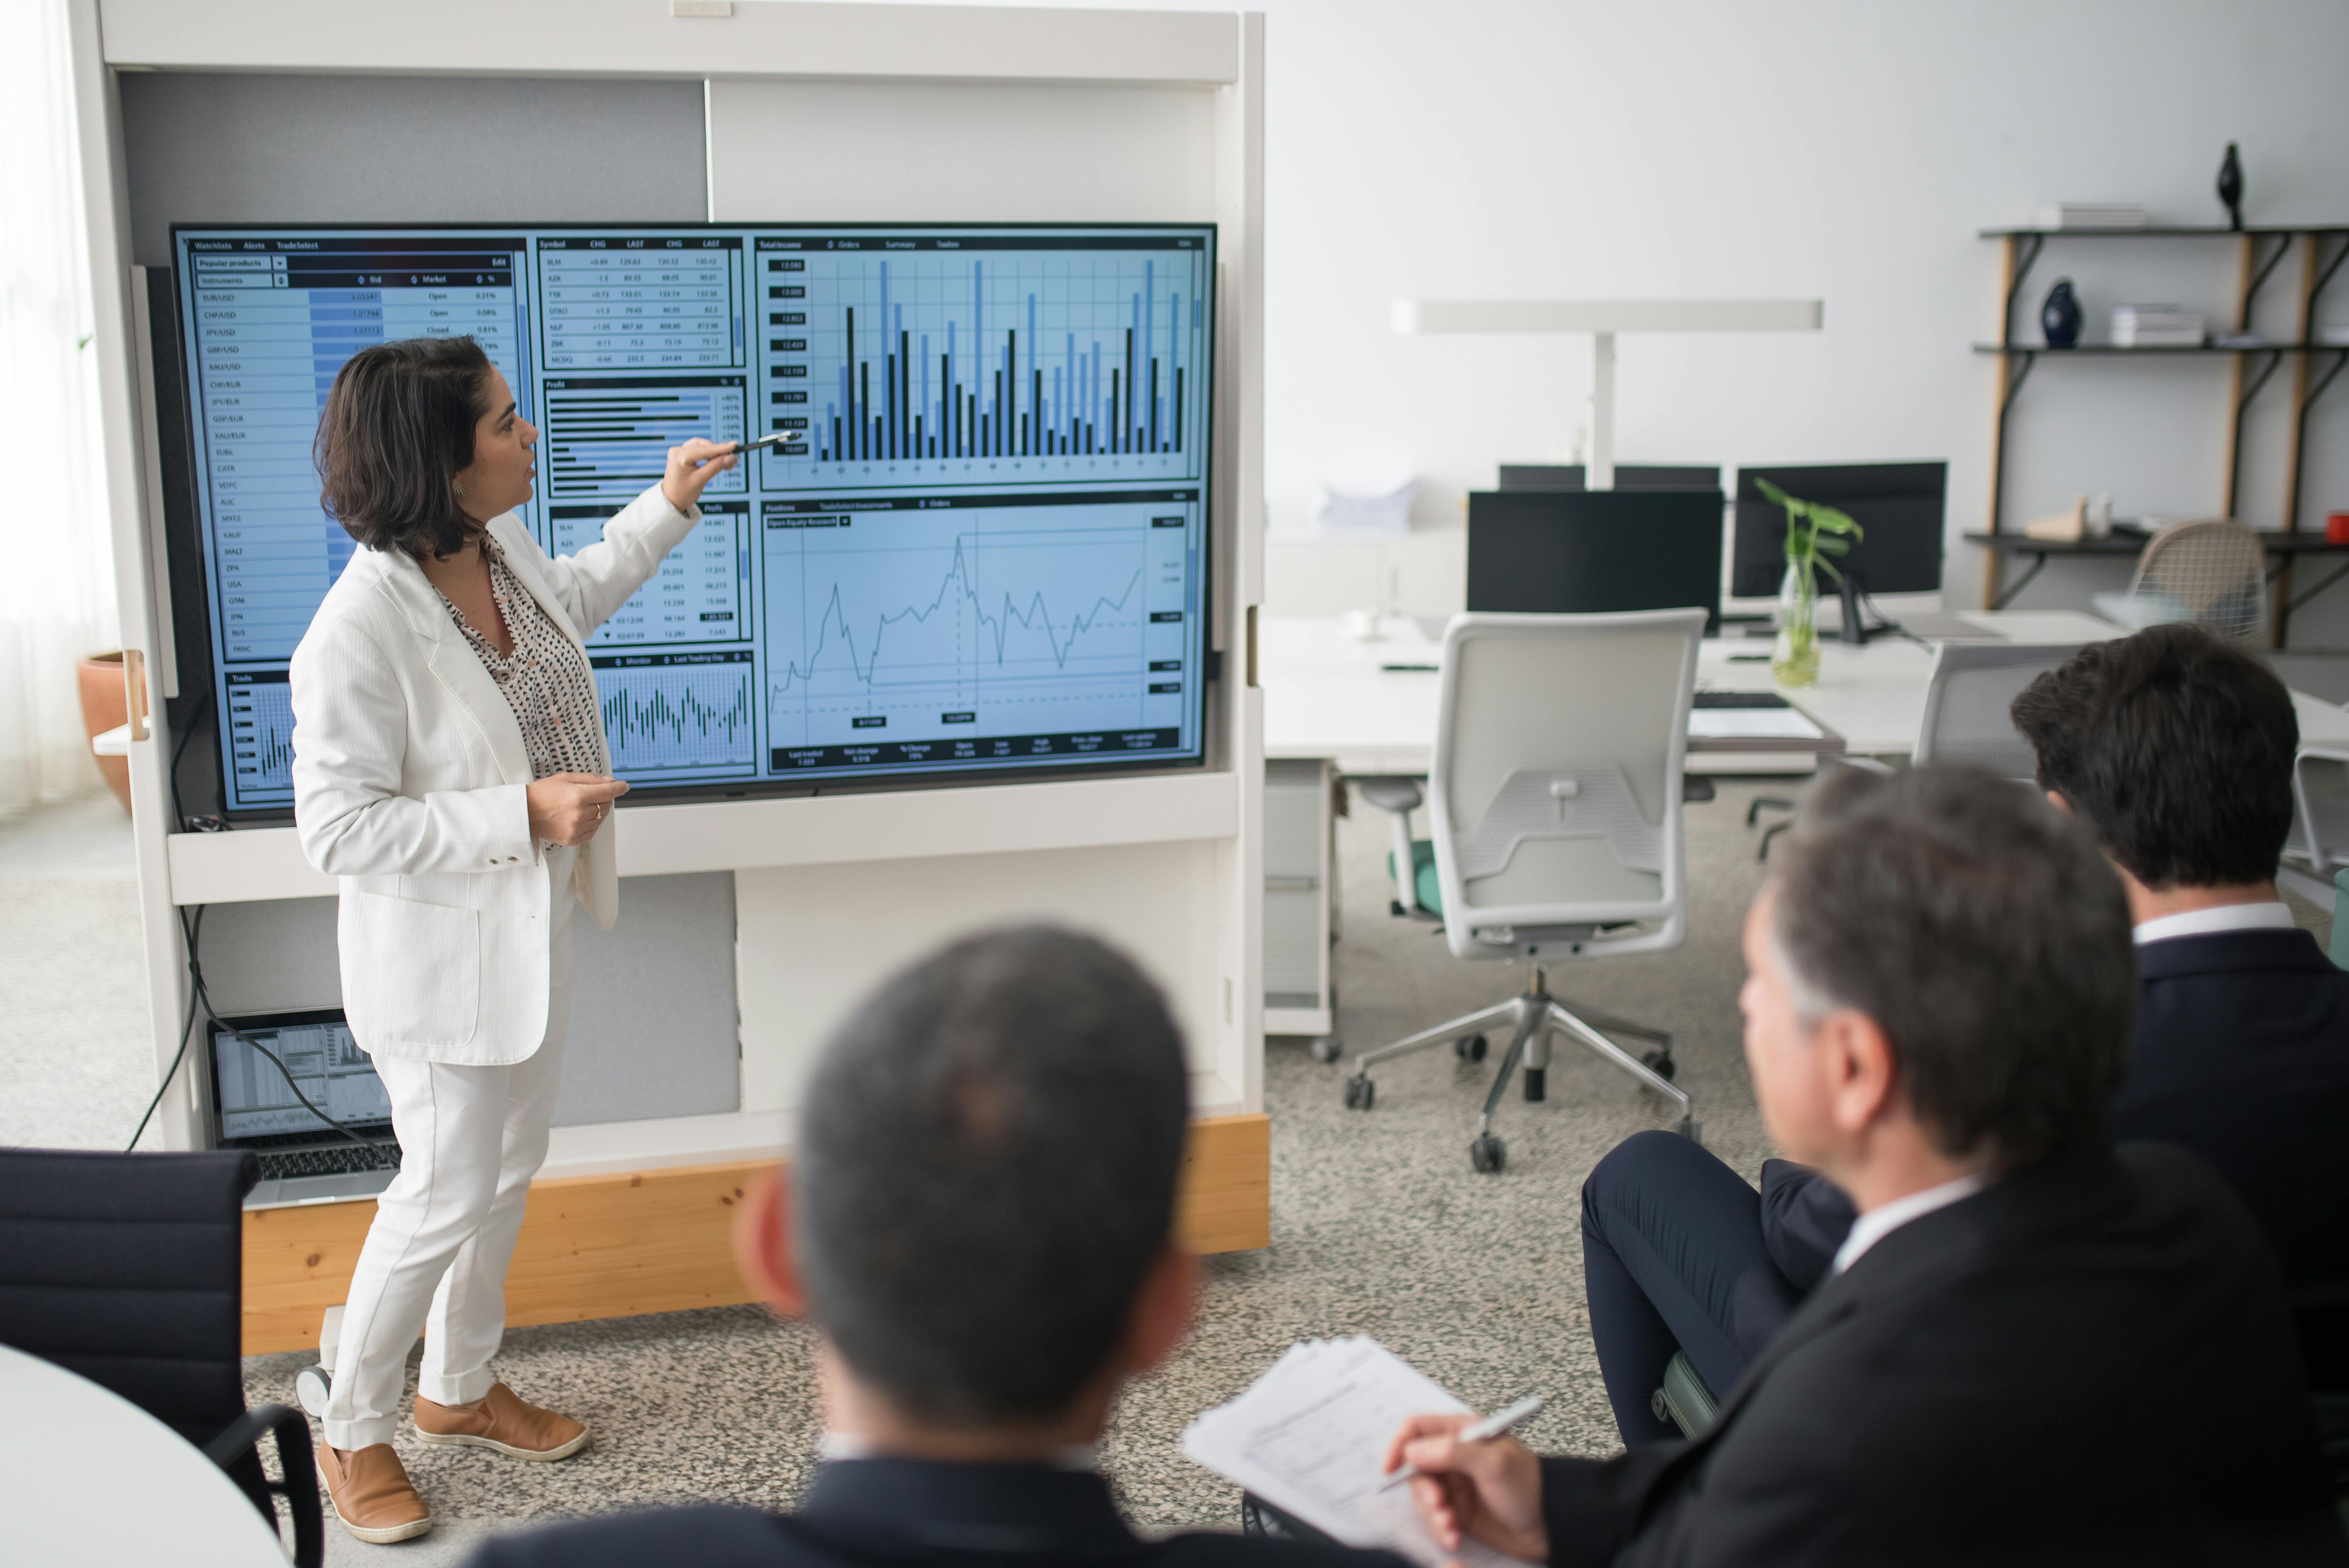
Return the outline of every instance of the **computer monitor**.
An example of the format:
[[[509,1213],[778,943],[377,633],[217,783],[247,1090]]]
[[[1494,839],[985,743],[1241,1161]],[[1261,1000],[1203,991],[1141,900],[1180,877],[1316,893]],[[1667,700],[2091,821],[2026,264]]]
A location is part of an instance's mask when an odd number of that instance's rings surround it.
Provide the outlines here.
[[[1619,464],[1615,469],[1615,490],[1721,490],[1721,467]],[[1581,464],[1503,464],[1499,466],[1499,490],[1506,491],[1524,490],[1581,491],[1587,489],[1586,468]]]
[[[1740,470],[1735,501],[1730,593],[1733,597],[1764,597],[1776,594],[1785,573],[1785,513],[1760,491],[1758,481],[1766,479],[1794,498],[1830,505],[1848,513],[1862,528],[1863,539],[1834,563],[1863,592],[1874,593],[1939,592],[1941,581],[1947,462],[1748,467]],[[1820,586],[1831,593],[1836,585],[1831,578]]]
[[[219,1147],[263,1150],[348,1141],[301,1103],[286,1077],[260,1047],[276,1053],[302,1093],[317,1109],[364,1136],[389,1135],[391,1110],[388,1092],[339,1009],[240,1016],[212,1026],[211,1035],[215,1142]]]
[[[352,353],[385,339],[471,335],[504,375],[523,415],[541,428],[539,491],[517,515],[549,553],[575,553],[658,475],[672,442],[793,434],[709,485],[699,524],[631,600],[586,638],[615,771],[644,799],[797,792],[840,784],[1198,765],[1205,759],[1216,232],[1212,224],[556,224],[501,222],[450,226],[174,226],[198,557],[173,566],[203,581],[213,669],[180,677],[212,693],[221,726],[224,814],[235,820],[292,808],[289,657],[355,544],[321,508],[312,446],[325,395]]]
[[[1661,490],[1474,492],[1470,495],[1466,606],[1470,612],[1599,613],[1700,606],[1708,612],[1708,630],[1718,630],[1723,497],[1719,490]]]

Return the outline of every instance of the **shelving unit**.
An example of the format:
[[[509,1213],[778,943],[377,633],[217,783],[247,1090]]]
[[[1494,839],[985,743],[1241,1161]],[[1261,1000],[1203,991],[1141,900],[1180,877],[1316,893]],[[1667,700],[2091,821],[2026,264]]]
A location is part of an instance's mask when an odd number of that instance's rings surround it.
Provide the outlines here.
[[[2233,362],[2227,434],[2224,512],[2236,516],[2240,488],[2240,456],[2246,411],[2285,362],[2293,365],[2282,532],[2298,532],[2302,461],[2310,410],[2349,361],[2349,346],[2312,342],[2313,325],[2322,295],[2349,257],[2349,223],[2263,227],[2168,226],[2104,230],[1987,229],[1980,236],[2002,243],[2002,309],[1999,342],[1974,345],[1974,352],[1998,358],[1988,523],[1984,535],[1968,537],[1985,547],[1983,607],[1994,608],[2010,596],[2000,592],[2004,544],[2006,435],[2018,393],[2043,356],[2113,360],[2128,357],[2228,356]],[[2233,332],[2248,332],[2261,291],[2298,240],[2304,254],[2293,340],[2230,346],[2124,348],[2109,345],[2086,345],[2064,350],[2016,340],[2015,304],[2048,239],[2095,241],[2230,237],[2238,240],[2238,293]],[[2289,558],[2274,577],[2272,637],[2282,646],[2292,608],[2310,595],[2293,597]]]

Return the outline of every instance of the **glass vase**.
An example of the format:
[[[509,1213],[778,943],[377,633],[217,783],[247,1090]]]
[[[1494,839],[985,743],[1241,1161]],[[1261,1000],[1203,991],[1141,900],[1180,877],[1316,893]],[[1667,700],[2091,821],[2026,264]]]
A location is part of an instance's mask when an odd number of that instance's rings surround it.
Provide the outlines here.
[[[1820,662],[1816,632],[1816,587],[1809,562],[1790,562],[1783,578],[1775,614],[1776,634],[1772,658],[1772,673],[1778,685],[1789,687],[1809,686],[1816,680]]]

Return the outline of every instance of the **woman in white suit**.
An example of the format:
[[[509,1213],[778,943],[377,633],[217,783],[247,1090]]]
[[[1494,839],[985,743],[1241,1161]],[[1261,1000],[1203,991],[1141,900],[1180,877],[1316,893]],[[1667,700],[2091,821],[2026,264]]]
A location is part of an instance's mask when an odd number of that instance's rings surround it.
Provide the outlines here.
[[[607,929],[617,913],[610,806],[617,796],[584,639],[636,591],[698,520],[698,495],[732,449],[698,439],[669,450],[665,477],[607,522],[601,542],[551,560],[512,511],[532,498],[537,431],[521,417],[506,381],[471,338],[400,341],[366,349],[345,365],[329,393],[316,442],[325,505],[360,544],[292,657],[295,818],[306,857],[340,882],[340,970],[347,1020],[388,1089],[403,1165],[379,1202],[349,1291],[318,1459],[342,1523],[361,1540],[388,1542],[425,1532],[431,1520],[392,1447],[408,1349],[428,1330],[415,1420],[418,1437],[540,1460],[567,1458],[586,1443],[584,1425],[522,1400],[489,1372],[503,1327],[502,1282],[522,1222],[527,1188],[546,1152],[567,1020],[574,900]]]

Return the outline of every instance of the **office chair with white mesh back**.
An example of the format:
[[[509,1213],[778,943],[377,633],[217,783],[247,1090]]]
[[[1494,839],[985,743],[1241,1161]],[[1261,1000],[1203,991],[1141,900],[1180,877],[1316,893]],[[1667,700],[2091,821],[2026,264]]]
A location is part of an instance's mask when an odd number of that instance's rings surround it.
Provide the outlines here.
[[[2196,622],[2238,641],[2263,640],[2266,627],[2266,555],[2256,532],[2232,519],[2203,519],[2171,524],[2152,537],[2142,551],[2131,585],[2125,593],[2098,593],[2092,597],[2098,613],[2134,629],[2177,622]]]
[[[1370,1067],[1381,1060],[1451,1042],[1464,1058],[1482,1056],[1483,1031],[1507,1024],[1512,1038],[1486,1099],[1471,1157],[1478,1171],[1499,1171],[1506,1148],[1490,1130],[1495,1109],[1522,1060],[1526,1099],[1544,1099],[1552,1033],[1565,1033],[1680,1107],[1680,1130],[1696,1137],[1689,1094],[1672,1082],[1669,1035],[1589,1008],[1568,1006],[1547,992],[1545,969],[1566,961],[1677,948],[1685,931],[1682,810],[1687,719],[1705,612],[1692,609],[1586,615],[1462,614],[1450,622],[1444,643],[1437,737],[1428,785],[1435,903],[1450,948],[1457,958],[1526,962],[1530,980],[1521,995],[1358,1056],[1344,1093],[1348,1107],[1368,1110],[1375,1099]],[[1420,846],[1399,835],[1397,879],[1423,906]],[[1608,1037],[1608,1032],[1661,1044],[1642,1061]]]
[[[2078,649],[2079,644],[1996,644],[1951,641],[1940,644],[1927,691],[1919,742],[1912,758],[1916,763],[1959,760],[1977,763],[2010,779],[2030,782],[2037,777],[2033,748],[2014,727],[2009,710],[2014,699],[2036,676],[2066,662]]]
[[[1919,738],[1912,762],[1967,760],[2023,783],[2036,780],[2036,758],[2032,748],[2014,727],[2009,711],[2014,697],[2040,674],[2062,664],[2078,650],[2078,644],[1980,643],[1952,640],[1940,643],[1928,685]],[[1764,830],[1757,855],[1765,860],[1773,841],[1793,824],[1779,820]],[[1751,828],[1764,805],[1792,810],[1792,799],[1756,799],[1749,808],[1746,823]],[[1845,757],[1835,764],[1889,770],[1884,763],[1868,757]]]

